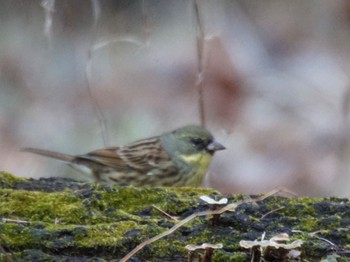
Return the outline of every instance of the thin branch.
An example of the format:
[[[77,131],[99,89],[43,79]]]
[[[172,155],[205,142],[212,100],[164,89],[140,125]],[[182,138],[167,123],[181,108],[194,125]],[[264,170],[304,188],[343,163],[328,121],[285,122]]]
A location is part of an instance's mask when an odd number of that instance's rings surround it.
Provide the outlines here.
[[[166,212],[162,210],[158,207],[156,205],[152,205],[153,209],[154,208],[164,215],[170,219],[175,221],[179,221],[179,219],[177,217],[173,216],[172,216]]]
[[[206,121],[205,121],[204,98],[204,85],[203,81],[204,73],[205,58],[204,49],[205,36],[203,28],[203,25],[200,13],[198,0],[194,0],[193,4],[194,6],[195,19],[196,29],[197,54],[197,58],[198,68],[196,85],[198,92],[198,97],[200,122],[203,127],[205,127]]]
[[[146,1],[144,0],[142,0],[142,21],[144,25],[144,28],[143,41],[148,48],[150,44],[151,27],[150,24],[150,16],[148,10],[146,6]]]
[[[55,10],[55,0],[44,0],[41,2],[41,6],[43,7],[45,15],[44,32],[44,33],[47,38],[49,42],[49,46],[51,49],[52,45],[52,30],[53,18],[53,14]]]
[[[10,219],[4,218],[0,218],[0,222],[7,223],[11,223],[22,224],[29,225],[30,223],[31,222],[23,220],[15,219]]]
[[[91,2],[93,13],[94,22],[93,25],[93,32],[92,30],[93,37],[91,38],[90,47],[87,54],[87,58],[88,58],[85,70],[85,78],[89,96],[93,104],[93,108],[98,120],[101,131],[103,142],[106,147],[109,143],[109,138],[108,129],[106,124],[106,120],[103,114],[103,112],[96,98],[94,97],[91,86],[91,73],[92,61],[92,57],[94,50],[94,45],[96,34],[99,19],[101,10],[100,5],[98,0],[90,0]]]
[[[285,208],[286,207],[282,206],[278,208],[277,208],[266,213],[262,216],[261,215],[261,220],[265,218],[265,217],[269,215]]]

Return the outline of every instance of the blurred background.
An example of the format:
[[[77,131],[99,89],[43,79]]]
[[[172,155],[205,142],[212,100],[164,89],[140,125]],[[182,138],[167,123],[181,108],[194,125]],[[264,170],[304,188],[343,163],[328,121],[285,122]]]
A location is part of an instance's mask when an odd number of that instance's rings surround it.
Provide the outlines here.
[[[217,152],[203,185],[215,188],[225,193],[260,193],[283,187],[299,195],[316,196],[350,196],[350,89],[349,81],[350,65],[350,0],[276,0],[254,1],[235,0],[167,1],[145,0],[92,0],[88,1],[52,0],[35,1],[17,0],[0,1],[0,169],[24,177],[64,176],[82,180],[86,177],[55,160],[20,152],[21,148],[30,146],[74,154],[81,154],[105,146],[122,145],[137,139],[160,134],[189,123],[199,124],[204,121],[206,126],[228,150]]]

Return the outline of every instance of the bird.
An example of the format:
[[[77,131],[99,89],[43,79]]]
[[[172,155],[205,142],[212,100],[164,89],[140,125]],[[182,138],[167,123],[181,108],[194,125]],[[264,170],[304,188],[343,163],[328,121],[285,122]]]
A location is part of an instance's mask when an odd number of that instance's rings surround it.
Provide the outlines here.
[[[227,149],[223,145],[216,141],[211,133],[203,127],[195,125],[188,125],[156,136],[140,140],[118,147],[109,147],[93,151],[80,155],[69,155],[47,150],[28,147],[23,149],[23,151],[32,153],[63,161],[72,167],[84,173],[94,177],[97,182],[101,181],[119,186],[152,187],[199,187],[207,171],[213,156],[216,151]]]

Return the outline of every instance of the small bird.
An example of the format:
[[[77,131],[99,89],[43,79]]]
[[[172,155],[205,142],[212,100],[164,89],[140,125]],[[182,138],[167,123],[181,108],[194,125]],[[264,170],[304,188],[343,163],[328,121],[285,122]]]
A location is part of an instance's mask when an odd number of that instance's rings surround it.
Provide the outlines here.
[[[136,186],[186,186],[199,187],[211,161],[213,155],[216,151],[225,149],[225,147],[214,140],[213,136],[205,128],[193,125],[189,125],[161,135],[141,140],[119,147],[110,147],[93,151],[83,155],[74,156],[35,148],[26,148],[22,150],[60,160],[81,171],[93,176],[98,181],[106,181],[121,186],[131,185]]]

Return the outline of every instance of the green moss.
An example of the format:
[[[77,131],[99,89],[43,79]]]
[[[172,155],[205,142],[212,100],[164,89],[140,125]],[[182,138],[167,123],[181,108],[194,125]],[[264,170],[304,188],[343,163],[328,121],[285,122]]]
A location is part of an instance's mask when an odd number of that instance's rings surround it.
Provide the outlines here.
[[[13,248],[24,247],[33,242],[34,238],[30,229],[24,225],[12,224],[0,224],[1,240],[2,242],[6,243],[6,245],[10,246]],[[37,244],[40,245],[40,243]]]
[[[0,189],[0,213],[7,218],[11,218],[15,219],[19,218],[22,220],[48,222],[52,223],[58,219],[62,223],[68,224],[71,223],[75,224],[80,223],[89,217],[83,205],[78,197],[71,193],[65,192],[54,193],[40,192],[33,192],[21,190],[16,191],[8,189]]]
[[[299,230],[306,232],[313,232],[320,229],[317,227],[318,223],[318,219],[314,217],[309,216],[301,218],[299,223],[296,229]]]
[[[84,247],[105,246],[113,246],[117,243],[121,241],[126,233],[131,230],[140,230],[140,235],[144,229],[145,231],[145,226],[143,226],[131,221],[123,221],[125,222],[102,224],[83,227],[87,230],[86,233],[82,233],[75,236],[75,241],[77,241],[78,246]]]
[[[175,239],[171,241],[170,241],[166,239],[162,239],[156,242],[149,247],[145,251],[143,255],[145,256],[163,258],[170,258],[174,257],[175,254],[175,257],[177,253],[178,255],[182,255],[187,253],[184,243],[180,241]]]
[[[47,254],[40,250],[22,250],[19,252],[15,252],[6,255],[0,254],[0,262],[24,261],[41,261],[60,262],[64,262],[67,260],[63,258],[56,257],[50,254]]]
[[[216,193],[211,189],[198,189],[194,190],[190,188],[141,188],[127,187],[125,188],[114,188],[116,192],[110,193],[112,192],[103,191],[97,192],[98,196],[97,196],[100,200],[97,204],[99,208],[106,209],[107,207],[111,207],[121,209],[129,213],[133,213],[144,209],[153,205],[156,205],[165,212],[169,212],[173,215],[175,215],[198,205],[198,200],[201,195],[206,195]],[[189,198],[189,193],[192,197]]]
[[[277,211],[279,213],[289,217],[301,217],[307,215],[316,215],[317,213],[314,205],[322,200],[318,198],[308,198],[304,197],[300,198],[289,198],[275,197],[271,197],[266,200],[266,204],[267,202],[269,206],[269,209],[273,210],[276,209],[283,207],[285,207]],[[280,203],[277,207],[276,203]]]
[[[222,250],[216,250],[214,251],[213,260],[215,262],[223,262],[221,261],[230,262],[243,262],[250,261],[246,253],[241,252],[231,253],[226,253]]]
[[[192,225],[187,225],[187,229],[189,232],[193,231],[190,238],[187,240],[186,245],[188,244],[199,245],[205,242],[207,243],[211,243],[215,244],[222,241],[222,239],[217,239],[215,232],[213,232],[213,228],[210,227],[209,223],[205,226],[203,226],[203,222],[206,223],[206,221],[196,220],[195,220]],[[198,225],[196,227],[195,223],[196,224]]]
[[[27,179],[26,178],[22,178],[14,176],[11,174],[7,172],[0,172],[0,188],[11,188],[15,182],[16,182],[26,181]]]
[[[124,222],[85,226],[67,225],[59,225],[49,224],[46,226],[29,227],[24,225],[14,224],[0,224],[1,240],[13,249],[16,250],[28,248],[45,247],[49,249],[59,250],[73,246],[81,248],[89,248],[93,249],[97,248],[114,246],[122,240],[127,232],[133,230],[137,230],[142,237],[142,232],[146,230],[146,226],[139,225],[134,222],[126,221]]]

